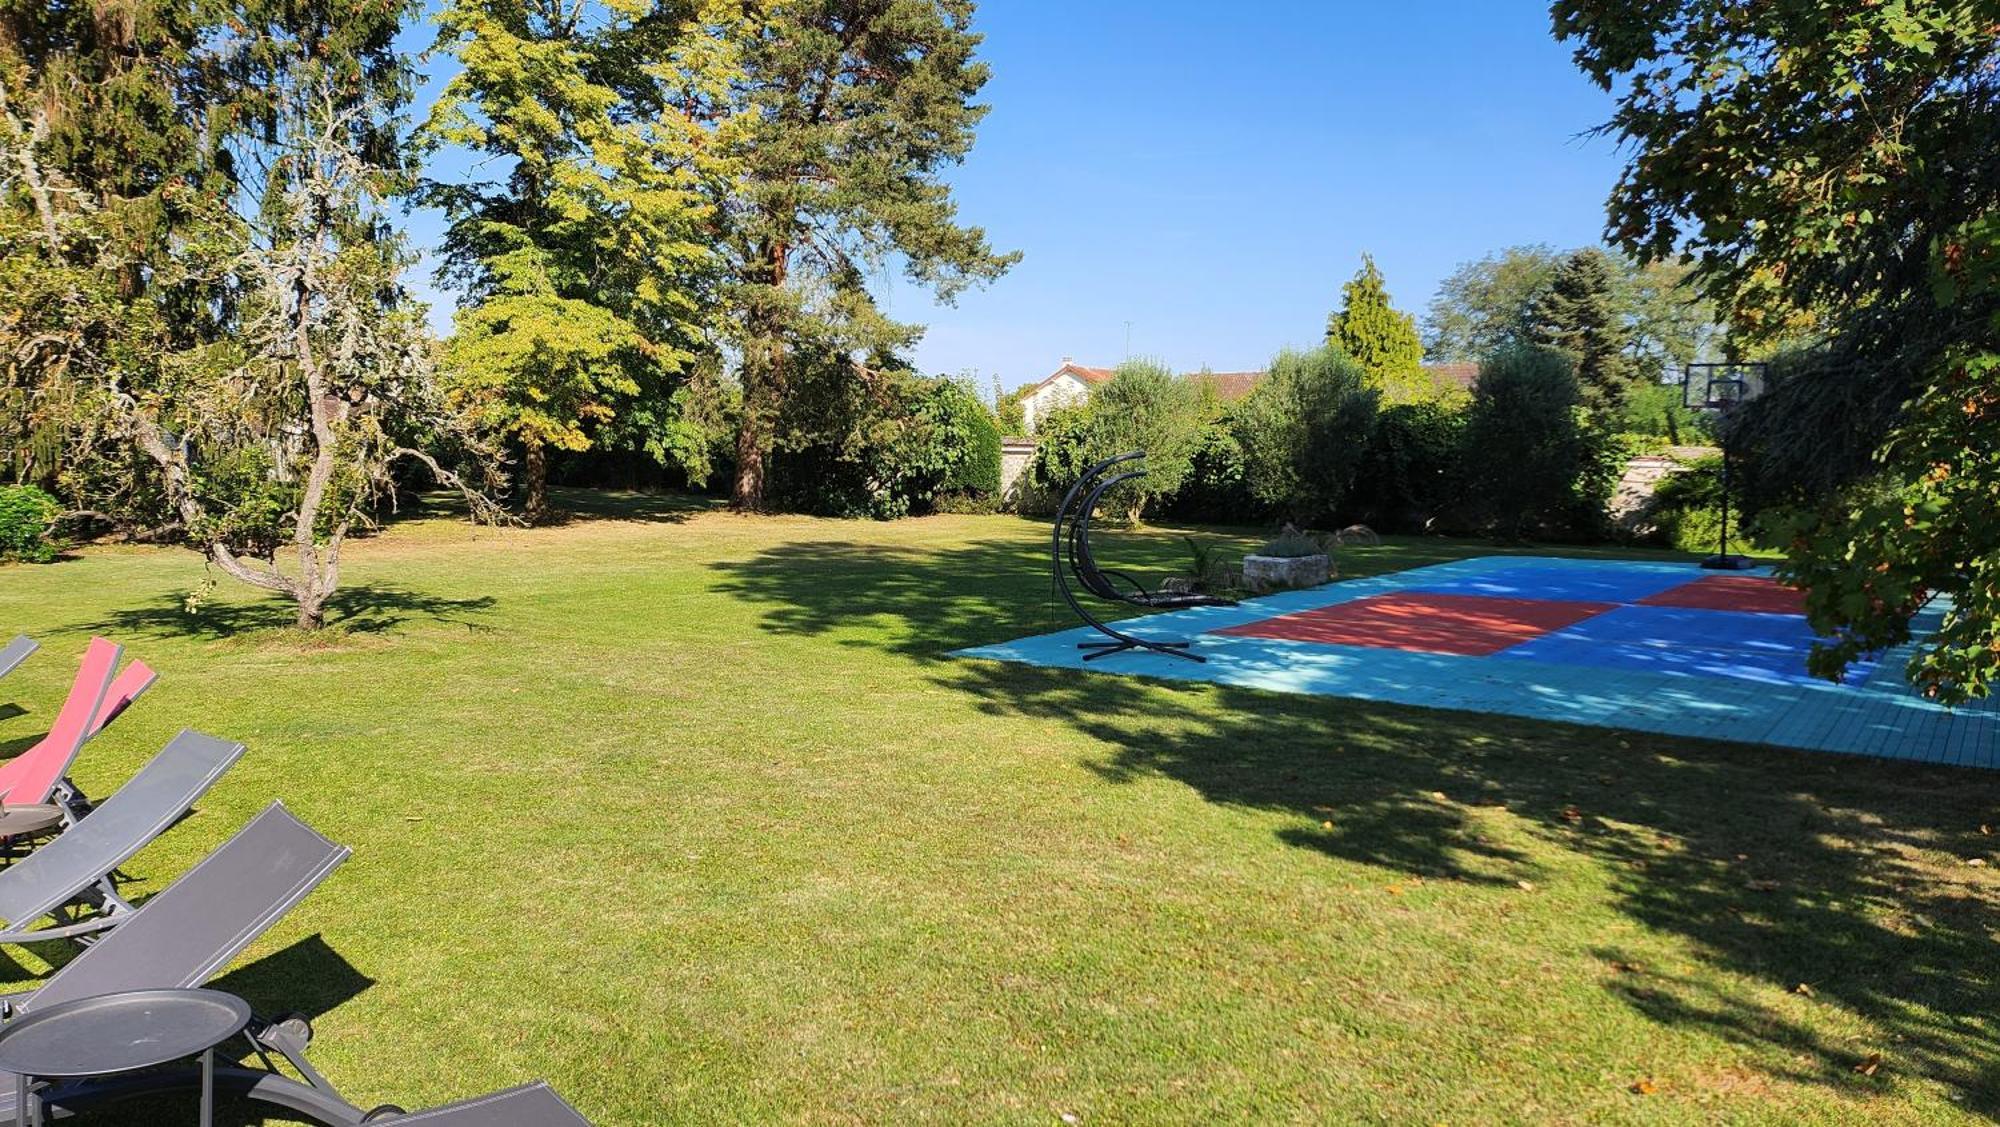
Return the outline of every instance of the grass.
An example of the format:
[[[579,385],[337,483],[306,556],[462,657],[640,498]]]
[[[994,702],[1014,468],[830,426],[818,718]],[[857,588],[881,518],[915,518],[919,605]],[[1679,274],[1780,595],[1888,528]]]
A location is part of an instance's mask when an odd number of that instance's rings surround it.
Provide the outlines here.
[[[223,585],[194,616],[183,605],[204,574],[194,554],[138,547],[92,549],[56,566],[0,568],[0,631],[39,635],[45,651],[0,684],[0,747],[20,748],[48,719],[86,635],[108,632],[164,672],[159,686],[82,757],[85,789],[107,792],[183,724],[245,741],[252,751],[188,820],[129,866],[138,893],[158,888],[275,796],[356,855],[222,980],[262,1008],[316,1014],[315,1061],[358,1103],[428,1104],[545,1076],[600,1125],[669,1122],[1409,1122],[1957,1122],[2000,1114],[1994,873],[1992,776],[1364,703],[952,660],[944,652],[1048,627],[1043,525],[1007,517],[944,517],[889,524],[741,518],[688,504],[613,497],[555,528],[523,532],[414,519],[352,549],[346,590],[324,639],[289,633],[285,609]],[[1349,576],[1492,552],[1483,545],[1422,540],[1342,553]],[[1104,535],[1100,555],[1160,575],[1186,556],[1175,530]],[[3,977],[29,981],[48,965],[17,947]],[[1241,551],[1257,536],[1208,531]]]

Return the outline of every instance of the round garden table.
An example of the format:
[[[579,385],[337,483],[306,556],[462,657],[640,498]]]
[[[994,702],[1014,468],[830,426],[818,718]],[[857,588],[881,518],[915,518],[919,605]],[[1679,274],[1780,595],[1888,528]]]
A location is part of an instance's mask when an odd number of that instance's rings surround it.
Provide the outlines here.
[[[0,1070],[16,1073],[16,1127],[41,1127],[43,1103],[34,1081],[104,1077],[141,1070],[198,1055],[201,1063],[200,1127],[213,1127],[214,1048],[243,1030],[252,1018],[248,1004],[234,995],[206,989],[153,989],[80,998],[38,1010],[0,1029]]]
[[[62,808],[53,804],[21,804],[0,806],[0,837],[28,836],[42,832],[57,825],[62,820]]]
[[[9,805],[0,804],[0,858],[13,860],[17,848],[21,848],[23,843],[58,826],[63,820],[63,808],[53,804],[31,804]]]

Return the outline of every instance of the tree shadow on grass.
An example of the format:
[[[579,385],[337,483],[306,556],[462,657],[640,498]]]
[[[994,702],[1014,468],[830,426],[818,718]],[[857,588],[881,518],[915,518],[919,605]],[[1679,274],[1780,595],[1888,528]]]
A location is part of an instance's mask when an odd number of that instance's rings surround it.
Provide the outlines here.
[[[1053,594],[1047,549],[1030,524],[1021,540],[980,540],[948,550],[844,541],[791,543],[766,550],[749,559],[712,564],[721,577],[713,589],[765,609],[764,629],[774,633],[810,636],[887,623],[890,636],[844,643],[886,649],[911,656],[934,657],[955,649],[1075,626],[1069,612]],[[1099,559],[1151,582],[1186,571],[1186,546],[1161,535],[1101,535]],[[1117,619],[1132,608],[1108,608],[1104,617]]]
[[[1088,765],[1113,783],[1154,776],[1177,780],[1216,804],[1288,817],[1277,837],[1288,845],[1403,876],[1492,887],[1558,881],[1536,859],[1568,855],[1605,874],[1609,907],[1656,933],[1677,937],[1696,960],[1721,974],[1672,974],[1645,967],[1641,956],[1601,945],[1584,952],[1605,962],[1607,991],[1653,1021],[1767,1049],[1756,1058],[1772,1076],[1860,1093],[1892,1090],[1900,1077],[1925,1076],[1955,1087],[1971,1110],[2000,1115],[2000,967],[1993,956],[2000,885],[1961,859],[1989,853],[2000,775],[1332,698],[1282,694],[991,662],[944,660],[931,665],[936,684],[974,697],[989,714],[1066,724],[1102,748]],[[720,590],[766,608],[766,629],[789,634],[846,633],[845,641],[925,659],[1032,631],[1047,579],[1039,543],[988,541],[939,551],[843,544],[791,545],[728,565]],[[1122,542],[1118,562],[1172,566],[1173,545]],[[1389,546],[1373,558],[1392,571],[1413,555]],[[1867,1027],[1861,1040],[1848,1037],[1842,1012]]]
[[[539,527],[558,527],[588,522],[611,521],[650,523],[683,523],[696,516],[724,508],[726,503],[719,498],[683,493],[567,488],[552,488],[551,509]]]
[[[207,604],[191,612],[182,598],[170,595],[144,606],[116,611],[97,621],[72,625],[67,629],[123,637],[141,636],[222,639],[260,632],[285,632],[303,641],[322,636],[331,641],[343,635],[381,635],[415,619],[463,625],[470,629],[487,629],[482,616],[497,604],[493,597],[451,598],[380,584],[342,588],[326,602],[326,624],[320,636],[295,632],[295,606],[277,599]]]
[[[1993,957],[2000,889],[1958,858],[1989,851],[1980,829],[2000,790],[1983,774],[1355,701],[1292,697],[1216,686],[1168,686],[1141,679],[969,661],[940,669],[938,683],[976,695],[989,712],[1065,722],[1106,748],[1092,767],[1113,782],[1154,775],[1178,780],[1217,804],[1291,815],[1280,841],[1405,876],[1499,886],[1555,880],[1534,863],[1551,848],[1592,862],[1608,875],[1612,907],[1654,931],[1681,936],[1698,959],[1726,971],[1848,1011],[1879,1032],[1877,1040],[1859,1044],[1718,978],[1668,975],[1634,966],[1639,956],[1606,948],[1595,952],[1615,973],[1606,988],[1663,1026],[1696,1026],[1729,1040],[1780,1047],[1787,1054],[1773,1070],[1787,1079],[1870,1090],[1892,1087],[1896,1074],[1927,1076],[1953,1085],[1984,1114],[2000,1112],[2000,981]],[[1494,840],[1498,820],[1540,846],[1531,851]],[[1872,1077],[1853,1070],[1875,1052],[1884,1062]]]

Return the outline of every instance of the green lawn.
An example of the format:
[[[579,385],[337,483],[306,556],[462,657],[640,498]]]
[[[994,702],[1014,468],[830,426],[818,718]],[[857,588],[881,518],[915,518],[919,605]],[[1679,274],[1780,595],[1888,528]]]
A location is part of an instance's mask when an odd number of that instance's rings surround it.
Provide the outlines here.
[[[427,1104],[545,1076],[597,1123],[714,1122],[1470,1122],[1968,1122],[2000,1112],[1995,874],[1993,776],[1372,704],[950,660],[945,650],[1047,628],[1046,525],[1007,517],[944,517],[887,524],[756,518],[627,497],[548,530],[501,530],[414,519],[352,549],[338,627],[321,641],[278,630],[289,614],[224,583],[195,617],[182,608],[204,567],[187,551],[101,547],[54,566],[0,568],[0,633],[32,632],[46,650],[0,686],[0,749],[19,750],[49,718],[85,636],[105,631],[163,671],[161,685],[84,754],[79,781],[104,793],[184,724],[241,740],[252,750],[189,820],[129,866],[139,893],[159,887],[275,796],[356,855],[222,981],[263,1008],[317,1013],[316,1062],[359,1103]],[[1341,566],[1360,575],[1494,550],[1477,544],[1413,540],[1347,554]],[[1174,534],[1104,535],[1099,555],[1160,573],[1182,559]],[[27,979],[48,965],[12,948]]]

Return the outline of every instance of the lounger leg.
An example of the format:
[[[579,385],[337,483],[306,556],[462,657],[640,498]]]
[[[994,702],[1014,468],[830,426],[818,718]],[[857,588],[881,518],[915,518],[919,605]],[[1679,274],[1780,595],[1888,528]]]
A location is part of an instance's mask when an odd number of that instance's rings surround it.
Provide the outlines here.
[[[214,1127],[214,1050],[211,1046],[201,1055],[201,1095],[199,1124],[203,1127]]]

